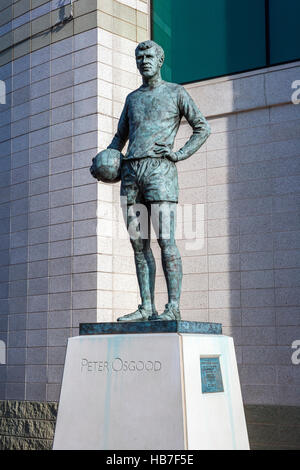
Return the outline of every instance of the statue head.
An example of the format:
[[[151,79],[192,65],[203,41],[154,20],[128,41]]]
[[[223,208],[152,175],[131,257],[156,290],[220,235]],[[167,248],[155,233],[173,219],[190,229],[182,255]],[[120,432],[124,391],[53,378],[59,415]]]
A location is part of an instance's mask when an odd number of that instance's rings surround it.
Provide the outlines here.
[[[143,42],[139,43],[135,51],[137,68],[143,77],[147,78],[151,78],[159,73],[164,61],[164,49],[152,40],[148,40]]]

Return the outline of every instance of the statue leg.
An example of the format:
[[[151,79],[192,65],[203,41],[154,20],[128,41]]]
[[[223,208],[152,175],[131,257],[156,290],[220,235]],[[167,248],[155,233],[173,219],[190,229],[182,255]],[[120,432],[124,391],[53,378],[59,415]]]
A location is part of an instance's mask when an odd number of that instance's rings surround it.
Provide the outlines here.
[[[179,308],[181,291],[182,277],[182,263],[179,251],[175,243],[175,242],[163,240],[159,239],[158,242],[160,246],[161,250],[161,254],[162,264],[163,269],[166,280],[168,293],[168,304],[174,308],[179,314]]]
[[[133,246],[137,277],[139,286],[141,301],[142,299],[142,307],[150,314],[155,313],[154,295],[155,283],[156,266],[154,257],[152,251],[150,247],[150,243],[146,240],[138,239],[140,240],[131,241],[132,246]]]
[[[180,311],[179,307],[180,303],[181,288],[182,282],[182,263],[180,254],[175,241],[176,221],[176,204],[168,202],[164,202],[157,205],[155,210],[157,223],[154,226],[158,238],[158,242],[161,249],[161,253],[162,265],[166,281],[168,293],[168,302],[162,315],[159,315],[158,320],[180,320]]]
[[[129,229],[130,241],[133,248],[136,270],[142,304],[138,306],[137,311],[119,318],[118,321],[131,321],[148,320],[149,316],[157,315],[154,299],[155,282],[156,266],[154,257],[150,245],[150,222],[148,208],[147,211],[147,228],[140,226],[142,222],[136,215],[132,215],[132,208],[130,205],[127,209],[127,226]]]

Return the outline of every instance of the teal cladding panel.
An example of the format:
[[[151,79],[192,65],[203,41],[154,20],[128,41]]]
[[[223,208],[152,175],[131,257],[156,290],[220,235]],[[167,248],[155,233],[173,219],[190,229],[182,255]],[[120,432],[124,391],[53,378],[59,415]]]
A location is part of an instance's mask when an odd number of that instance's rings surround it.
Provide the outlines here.
[[[269,0],[269,19],[270,41],[270,64],[274,64],[296,60],[300,59],[300,0]]]
[[[179,83],[184,83],[233,73],[266,66],[266,59],[265,2],[261,0],[158,0],[152,0],[152,38],[164,47],[166,54],[166,60],[163,70],[163,78]]]

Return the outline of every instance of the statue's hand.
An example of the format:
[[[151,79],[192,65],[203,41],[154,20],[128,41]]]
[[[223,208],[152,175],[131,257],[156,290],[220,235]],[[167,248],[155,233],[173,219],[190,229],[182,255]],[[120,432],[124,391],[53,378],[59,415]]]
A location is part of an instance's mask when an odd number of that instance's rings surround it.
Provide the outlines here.
[[[156,143],[155,145],[154,152],[158,155],[162,157],[166,157],[167,158],[171,161],[176,162],[178,161],[178,157],[175,151],[174,153],[169,147],[164,144]]]

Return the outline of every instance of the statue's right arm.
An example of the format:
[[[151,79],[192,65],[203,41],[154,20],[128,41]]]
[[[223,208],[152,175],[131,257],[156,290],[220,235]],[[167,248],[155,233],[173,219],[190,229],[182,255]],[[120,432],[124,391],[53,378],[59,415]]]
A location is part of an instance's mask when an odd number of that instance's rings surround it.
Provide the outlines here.
[[[128,139],[129,133],[128,109],[128,107],[127,100],[127,98],[122,112],[119,121],[117,131],[112,141],[108,147],[107,148],[115,149],[120,151],[121,152],[125,145]]]

